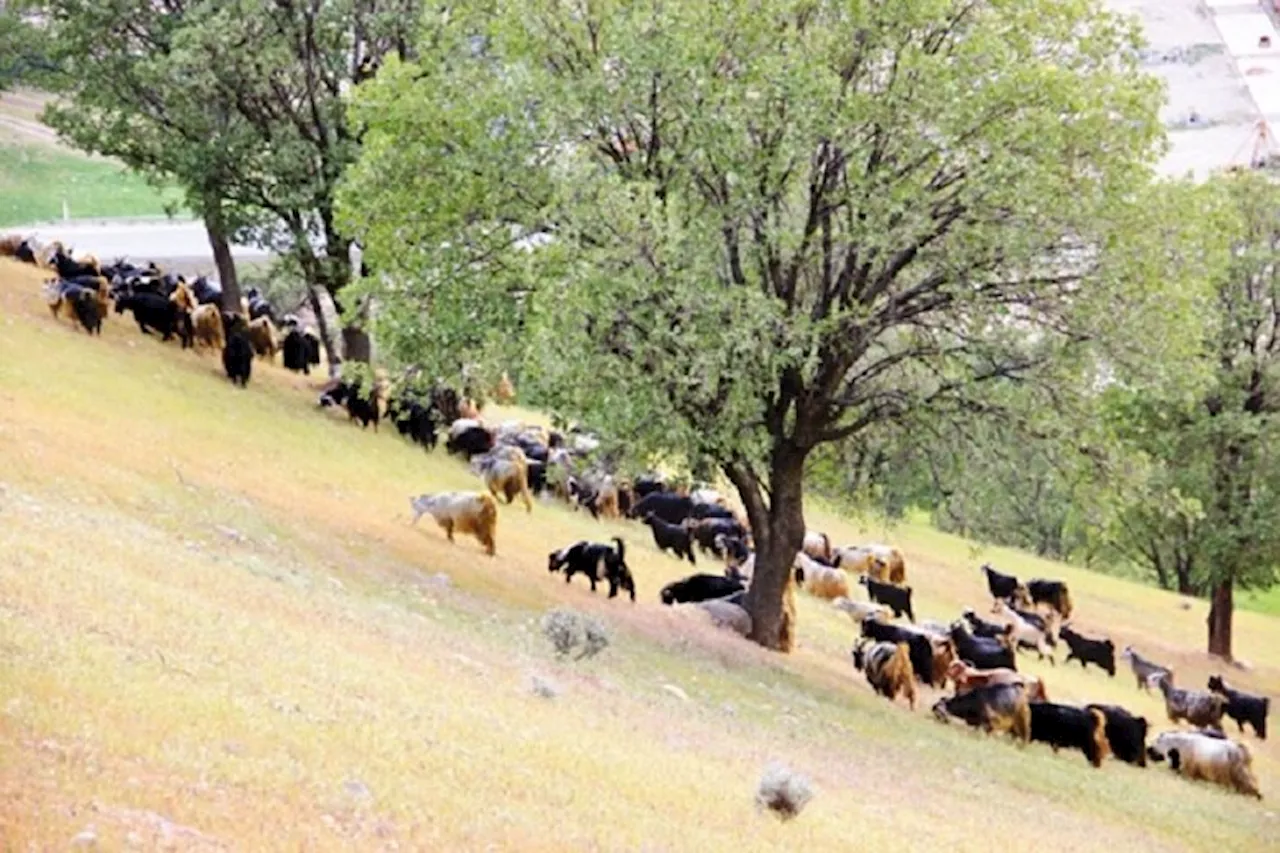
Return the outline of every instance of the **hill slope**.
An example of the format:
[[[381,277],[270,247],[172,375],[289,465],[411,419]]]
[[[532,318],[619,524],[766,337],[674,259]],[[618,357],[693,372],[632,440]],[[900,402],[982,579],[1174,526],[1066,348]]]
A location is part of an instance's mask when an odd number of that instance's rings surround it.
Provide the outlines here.
[[[771,655],[656,604],[656,590],[688,568],[656,553],[643,527],[599,523],[555,505],[501,508],[497,559],[486,558],[472,539],[451,546],[433,525],[408,526],[408,494],[475,485],[464,465],[316,411],[312,381],[258,363],[248,390],[232,389],[217,358],[178,352],[113,315],[99,340],[51,319],[39,296],[39,274],[0,260],[0,720],[0,847],[59,846],[87,831],[110,849],[171,843],[183,849],[448,849],[773,850],[792,845],[989,852],[993,830],[1059,851],[1264,850],[1280,827],[1269,806],[1177,779],[1163,767],[1090,769],[1080,755],[1013,746],[931,721],[929,690],[914,713],[873,696],[848,663],[855,628],[827,605],[800,595],[801,650],[787,658]],[[1203,603],[1182,610],[1177,596],[999,551],[996,564],[1070,581],[1083,625],[1176,665],[1180,683],[1199,686],[1212,669],[1200,654]],[[913,527],[891,534],[904,546],[921,616],[943,618],[988,601],[976,558],[956,539]],[[547,551],[580,538],[602,539],[617,532],[627,540],[641,600],[608,600],[546,572]],[[559,603],[596,614],[610,626],[614,644],[596,660],[557,664],[537,628],[541,612]],[[1120,677],[1021,660],[1060,701],[1115,700],[1163,726],[1160,705]],[[785,825],[755,813],[751,797],[763,767],[775,758],[811,776],[819,794],[798,820]],[[1250,612],[1239,617],[1239,652],[1256,670],[1232,678],[1248,688],[1280,694],[1280,621]],[[1265,794],[1280,792],[1280,748],[1247,736]],[[867,533],[816,509],[809,516],[838,541],[856,541]],[[540,699],[528,688],[533,674],[557,683],[560,696]]]

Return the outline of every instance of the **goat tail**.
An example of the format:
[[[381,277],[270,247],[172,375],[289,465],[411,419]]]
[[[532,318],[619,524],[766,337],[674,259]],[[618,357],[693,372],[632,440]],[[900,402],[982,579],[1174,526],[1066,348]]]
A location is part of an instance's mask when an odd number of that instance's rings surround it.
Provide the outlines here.
[[[614,544],[615,542],[617,556],[620,561],[625,560],[625,546],[623,540],[619,537],[612,537]]]
[[[1097,767],[1101,765],[1102,761],[1110,752],[1109,745],[1105,730],[1106,722],[1105,716],[1101,710],[1094,708],[1089,710],[1093,718],[1093,726],[1092,739],[1094,747],[1092,761],[1093,765]]]
[[[824,532],[820,534],[823,542],[823,560],[830,563],[832,559],[832,551],[830,538],[827,533]]]

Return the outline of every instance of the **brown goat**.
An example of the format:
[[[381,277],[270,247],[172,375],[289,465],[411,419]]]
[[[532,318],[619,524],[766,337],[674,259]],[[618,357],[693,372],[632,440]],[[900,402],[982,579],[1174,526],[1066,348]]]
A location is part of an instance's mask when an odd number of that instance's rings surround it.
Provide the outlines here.
[[[194,334],[194,338],[197,348],[202,344],[217,351],[221,351],[225,345],[225,335],[220,311],[216,305],[207,304],[198,306],[192,313],[192,322]]]
[[[854,653],[854,664],[863,670],[868,682],[876,692],[892,701],[900,694],[907,698],[910,708],[914,710],[917,697],[915,678],[910,660],[908,644],[904,643],[877,642],[869,645],[861,645]]]
[[[412,523],[416,523],[423,514],[430,514],[446,532],[448,540],[452,543],[456,532],[473,534],[481,543],[489,556],[494,556],[496,549],[497,504],[490,494],[471,492],[446,492],[434,494],[424,494],[409,499],[414,514]]]
[[[274,358],[277,348],[277,337],[275,328],[269,317],[264,315],[253,320],[248,324],[248,336],[256,355],[269,360]]]
[[[494,391],[493,395],[495,400],[500,403],[506,404],[514,401],[516,397],[516,392],[507,372],[503,371],[500,379]]]
[[[1006,668],[986,669],[977,669],[968,665],[963,660],[956,659],[949,666],[946,673],[955,685],[957,696],[976,688],[996,684],[1021,684],[1025,686],[1028,697],[1031,701],[1049,701],[1043,680],[1037,676],[1020,673]]]

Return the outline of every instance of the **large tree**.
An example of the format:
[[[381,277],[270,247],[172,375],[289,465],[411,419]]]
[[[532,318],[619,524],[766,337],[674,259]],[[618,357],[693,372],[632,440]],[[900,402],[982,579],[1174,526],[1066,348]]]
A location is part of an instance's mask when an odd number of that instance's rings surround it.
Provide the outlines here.
[[[979,408],[986,389],[1032,377],[1089,376],[1098,365],[1090,342],[1161,348],[1179,336],[1119,334],[1154,304],[1172,309],[1179,296],[1164,285],[1165,252],[1129,246],[1162,211],[1138,207],[1160,144],[1159,86],[1139,71],[1137,31],[1093,2],[718,0],[702,3],[495,1],[456,5],[428,19],[418,63],[390,63],[356,98],[356,120],[366,129],[366,146],[342,193],[344,216],[385,278],[372,283],[402,358],[461,361],[492,341],[510,341],[516,324],[527,350],[525,385],[555,408],[595,423],[637,456],[663,451],[718,464],[743,500],[757,545],[756,574],[748,596],[755,640],[774,648],[784,644],[782,601],[804,530],[803,487],[807,459],[823,445],[854,440],[882,422]]]
[[[1145,488],[1136,492],[1115,517],[1108,533],[1117,550],[1152,573],[1160,584],[1186,594],[1209,596],[1208,652],[1231,659],[1234,590],[1269,587],[1280,580],[1280,369],[1280,184],[1259,173],[1221,175],[1209,189],[1220,194],[1232,216],[1223,231],[1231,261],[1216,283],[1196,383],[1182,383],[1162,393],[1134,393],[1122,388],[1111,389],[1107,406],[1111,427],[1134,456],[1130,463],[1145,465]]]
[[[139,0],[44,0],[53,40],[66,71],[66,102],[49,110],[46,118],[67,139],[82,148],[115,157],[157,179],[176,180],[186,191],[189,206],[204,218],[229,309],[239,310],[239,297],[229,244],[237,234],[262,246],[291,254],[306,278],[331,365],[339,364],[344,350],[337,331],[326,324],[327,304],[351,279],[348,238],[335,226],[333,192],[342,173],[358,152],[359,141],[348,125],[344,97],[348,88],[372,75],[387,52],[408,53],[408,35],[418,18],[419,0]],[[350,327],[360,325],[354,309],[344,317]]]

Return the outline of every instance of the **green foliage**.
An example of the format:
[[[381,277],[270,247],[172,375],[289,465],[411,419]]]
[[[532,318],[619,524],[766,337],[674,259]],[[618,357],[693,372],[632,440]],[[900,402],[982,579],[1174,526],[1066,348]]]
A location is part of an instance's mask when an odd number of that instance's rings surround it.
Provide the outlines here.
[[[46,120],[77,147],[117,157],[145,175],[172,178],[185,189],[190,206],[201,214],[212,231],[294,255],[309,284],[337,292],[349,279],[348,239],[334,226],[333,187],[358,150],[359,140],[346,121],[345,90],[371,74],[383,54],[404,47],[404,35],[417,16],[417,0],[339,0],[302,4],[246,0],[193,0],[159,4],[137,0],[44,0],[53,48],[64,69],[65,104],[47,110]],[[332,359],[336,344],[326,339]]]
[[[864,437],[883,424],[907,429],[1032,401],[1069,405],[1109,370],[1176,362],[1196,340],[1194,314],[1200,268],[1175,250],[1183,219],[1167,207],[1148,208],[1150,169],[1162,143],[1159,84],[1140,72],[1135,26],[1086,1],[971,4],[940,0],[864,3],[717,0],[708,3],[604,2],[585,8],[548,0],[454,5],[425,23],[419,62],[389,65],[353,102],[367,142],[340,195],[340,213],[386,278],[370,283],[394,352],[405,361],[453,362],[509,355],[512,336],[526,345],[522,388],[555,409],[588,420],[640,458],[666,453],[724,466],[743,498],[764,552],[775,520],[798,537],[801,469],[816,447]],[[551,242],[527,252],[518,238],[544,234]],[[1036,383],[1040,396],[1008,393],[1019,383]]]
[[[367,130],[365,150],[342,195],[344,216],[390,281],[374,283],[392,349],[408,358],[468,358],[491,337],[501,338],[522,321],[538,389],[558,406],[604,422],[638,451],[684,448],[719,459],[767,457],[775,435],[809,448],[949,397],[979,376],[1001,377],[1058,359],[1061,341],[1044,334],[1067,325],[1095,337],[1119,331],[1134,318],[1126,303],[1167,303],[1155,254],[1133,251],[1124,194],[1140,187],[1156,149],[1158,88],[1136,71],[1135,34],[1085,3],[985,7],[965,14],[943,2],[848,7],[822,3],[605,4],[582,14],[548,3],[478,5],[429,21],[421,63],[391,66],[356,98],[355,117]],[[523,253],[516,238],[542,229],[554,234],[555,244]],[[1043,335],[1033,355],[1023,346],[1032,325]],[[531,290],[521,310],[511,308],[514,288]]]
[[[1202,595],[1223,582],[1246,589],[1268,587],[1280,578],[1280,460],[1274,448],[1280,445],[1280,259],[1280,186],[1259,175],[1219,176],[1207,189],[1232,216],[1223,230],[1223,247],[1231,250],[1229,263],[1217,280],[1199,364],[1200,382],[1186,383],[1156,393],[1117,389],[1106,398],[1107,425],[1131,454],[1132,464],[1145,466],[1144,486],[1121,505],[1108,532],[1117,552],[1143,565],[1164,586]]]
[[[42,30],[30,22],[24,15],[25,2],[13,2],[0,5],[0,91],[22,84],[34,85],[43,82],[55,69],[47,53]]]

